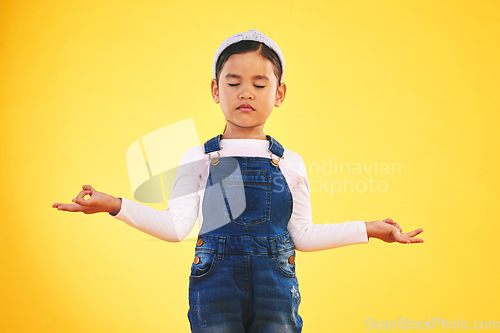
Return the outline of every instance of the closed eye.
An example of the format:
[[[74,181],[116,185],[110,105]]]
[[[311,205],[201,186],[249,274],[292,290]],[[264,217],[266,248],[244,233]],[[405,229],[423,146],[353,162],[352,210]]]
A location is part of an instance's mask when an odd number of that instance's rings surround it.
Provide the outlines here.
[[[263,88],[266,86],[263,86],[253,85],[257,88]],[[227,84],[230,86],[235,87],[233,86],[237,86],[240,84]]]

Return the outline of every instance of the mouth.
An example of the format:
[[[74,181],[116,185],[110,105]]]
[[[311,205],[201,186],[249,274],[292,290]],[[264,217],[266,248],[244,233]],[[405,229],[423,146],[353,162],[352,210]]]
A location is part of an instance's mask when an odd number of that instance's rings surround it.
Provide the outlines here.
[[[237,109],[240,111],[244,112],[248,112],[255,111],[255,110],[251,105],[247,104],[241,104]]]

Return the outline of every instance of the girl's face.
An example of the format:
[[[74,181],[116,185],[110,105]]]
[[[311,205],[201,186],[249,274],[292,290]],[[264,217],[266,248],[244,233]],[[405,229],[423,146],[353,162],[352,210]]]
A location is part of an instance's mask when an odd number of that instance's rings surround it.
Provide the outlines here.
[[[223,67],[220,73],[218,87],[215,79],[212,80],[212,96],[215,102],[221,104],[221,108],[226,119],[227,129],[227,133],[233,133],[230,135],[246,134],[251,133],[262,137],[264,124],[270,115],[274,107],[279,107],[282,103],[284,99],[286,91],[286,86],[283,82],[277,90],[277,80],[273,70],[273,64],[268,60],[262,57],[258,51],[231,55]],[[242,107],[243,103],[249,105],[251,108]]]

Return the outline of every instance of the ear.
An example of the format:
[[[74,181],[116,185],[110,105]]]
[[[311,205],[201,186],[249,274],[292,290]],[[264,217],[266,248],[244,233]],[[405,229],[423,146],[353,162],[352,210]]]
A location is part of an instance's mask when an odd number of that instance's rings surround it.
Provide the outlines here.
[[[211,84],[211,91],[212,97],[215,103],[218,104],[220,100],[219,99],[219,90],[217,86],[217,82],[215,78],[213,78]]]
[[[276,97],[274,106],[277,107],[279,107],[283,102],[285,98],[286,92],[286,85],[283,81],[278,89],[277,94],[276,92]]]

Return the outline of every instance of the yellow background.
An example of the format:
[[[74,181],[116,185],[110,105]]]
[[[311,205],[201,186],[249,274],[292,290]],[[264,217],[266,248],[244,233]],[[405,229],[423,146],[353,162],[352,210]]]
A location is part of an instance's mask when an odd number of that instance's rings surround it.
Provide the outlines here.
[[[209,94],[213,56],[218,45],[231,34],[255,28],[275,39],[285,55],[287,92],[285,103],[274,111],[264,131],[303,157],[306,164],[328,162],[331,157],[347,163],[389,162],[402,164],[402,175],[372,176],[389,184],[388,192],[317,192],[312,194],[314,223],[393,218],[407,230],[423,227],[424,245],[387,244],[375,239],[368,244],[310,253],[298,252],[296,262],[302,300],[300,311],[306,332],[367,332],[366,320],[419,320],[439,318],[449,321],[499,320],[498,211],[498,147],[500,2],[496,1],[176,1],[52,1],[0,1],[1,208],[2,212],[0,331],[14,332],[188,332],[188,278],[195,242],[167,243],[140,232],[105,214],[88,215],[58,211],[50,207],[53,202],[69,202],[85,183],[112,195],[132,198],[125,160],[126,149],[133,141],[158,128],[193,117],[202,142],[220,133],[224,123],[222,113]],[[367,180],[367,175],[349,178]]]

